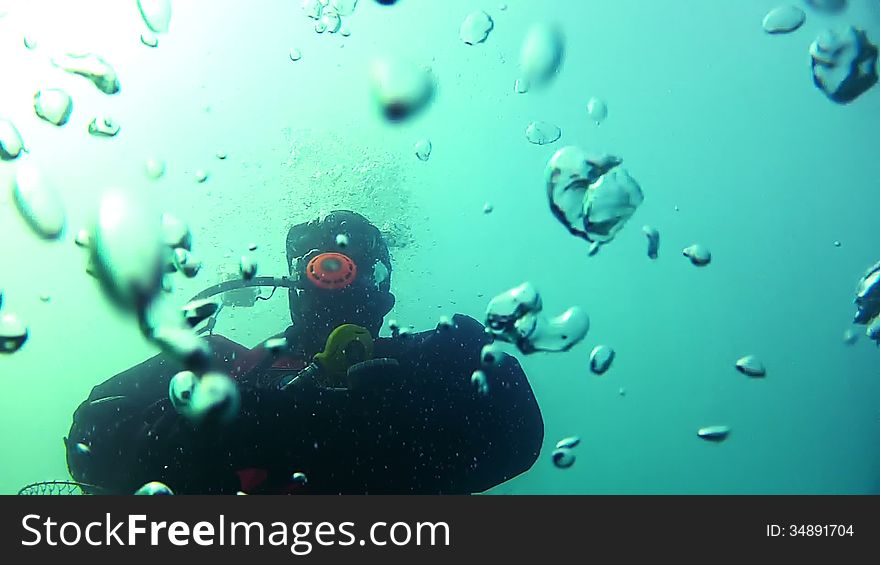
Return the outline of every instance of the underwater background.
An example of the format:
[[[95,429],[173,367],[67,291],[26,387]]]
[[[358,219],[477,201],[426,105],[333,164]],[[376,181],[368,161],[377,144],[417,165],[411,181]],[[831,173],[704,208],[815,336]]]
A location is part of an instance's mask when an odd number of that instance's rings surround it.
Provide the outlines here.
[[[435,327],[438,317],[460,312],[484,321],[489,299],[527,280],[540,290],[547,313],[580,305],[591,317],[587,338],[568,352],[517,354],[541,406],[546,426],[544,450],[532,470],[492,490],[498,494],[783,493],[877,493],[880,489],[880,351],[864,336],[847,346],[856,280],[880,257],[874,214],[880,212],[880,86],[844,106],[831,101],[811,82],[809,45],[823,29],[854,25],[880,41],[880,0],[851,0],[841,13],[824,13],[794,0],[808,14],[802,27],[789,34],[768,35],[761,22],[776,0],[511,0],[470,0],[400,0],[392,6],[361,0],[344,22],[351,35],[317,33],[298,0],[178,0],[168,30],[153,49],[140,42],[145,26],[134,0],[23,0],[0,5],[0,116],[14,121],[29,152],[20,158],[36,165],[64,200],[68,220],[64,237],[51,243],[34,236],[17,212],[8,186],[18,161],[0,161],[0,281],[4,311],[13,311],[28,325],[29,339],[19,352],[0,355],[0,493],[12,494],[29,482],[68,478],[63,443],[73,412],[94,385],[156,353],[131,320],[114,309],[85,270],[86,254],[72,242],[110,186],[132,188],[189,223],[204,267],[196,279],[177,279],[169,302],[181,307],[194,294],[238,269],[238,258],[255,242],[260,275],[287,275],[283,239],[290,225],[339,207],[358,210],[383,229],[392,245],[396,307],[388,318],[422,331]],[[593,257],[586,242],[569,234],[549,210],[543,172],[548,159],[565,144],[619,155],[644,192],[644,202],[616,238]],[[430,66],[438,85],[429,107],[404,123],[388,124],[374,108],[367,74],[371,59],[388,53]],[[517,61],[522,37],[534,22],[558,23],[565,36],[565,55],[557,76],[546,88],[516,93]],[[224,309],[215,331],[251,347],[290,324],[285,291],[251,308]],[[96,52],[112,63],[121,83],[119,94],[105,96],[86,80],[51,66],[48,55],[59,51]],[[63,88],[74,100],[69,123],[57,128],[34,115],[33,95],[39,88]],[[469,46],[458,37],[462,20],[475,9],[489,13],[495,25],[485,42]],[[528,142],[524,129],[538,119],[559,126],[562,138],[544,146]],[[573,467],[557,469],[549,457],[558,439],[580,436]],[[589,370],[590,350],[597,344],[612,345],[617,355],[609,372],[599,377]],[[110,115],[122,128],[115,138],[90,137],[86,125],[97,115]],[[766,378],[750,379],[734,369],[735,360],[753,353],[767,368]],[[711,248],[712,264],[697,269],[680,252],[695,242]],[[641,227],[649,223],[661,232],[659,258],[649,260]],[[731,426],[726,442],[704,442],[695,431],[707,425]],[[599,125],[587,115],[587,101],[595,95],[608,103],[608,117]],[[158,180],[147,178],[143,165],[149,158],[164,160],[167,172]],[[427,162],[416,158],[413,144],[426,137],[434,147]]]

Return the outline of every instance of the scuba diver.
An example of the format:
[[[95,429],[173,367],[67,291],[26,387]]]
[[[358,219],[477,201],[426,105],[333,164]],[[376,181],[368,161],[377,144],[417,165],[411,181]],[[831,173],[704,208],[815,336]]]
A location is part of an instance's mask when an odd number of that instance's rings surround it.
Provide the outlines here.
[[[430,331],[417,333],[393,332],[391,338],[375,338],[396,301],[390,289],[392,268],[388,247],[379,230],[360,214],[337,210],[322,218],[291,227],[286,240],[290,277],[228,281],[200,293],[198,299],[243,286],[287,286],[292,326],[251,350],[213,332],[203,337],[212,347],[211,368],[236,380],[236,410],[229,420],[193,421],[176,408],[173,378],[186,368],[163,352],[97,385],[76,411],[65,444],[70,475],[92,493],[131,494],[150,481],[164,482],[175,494],[406,494],[466,494],[482,492],[528,470],[537,459],[543,440],[543,418],[526,376],[515,359],[507,355],[486,372],[490,391],[487,395],[471,384],[471,374],[480,367],[480,351],[491,340],[480,323],[459,313]]]

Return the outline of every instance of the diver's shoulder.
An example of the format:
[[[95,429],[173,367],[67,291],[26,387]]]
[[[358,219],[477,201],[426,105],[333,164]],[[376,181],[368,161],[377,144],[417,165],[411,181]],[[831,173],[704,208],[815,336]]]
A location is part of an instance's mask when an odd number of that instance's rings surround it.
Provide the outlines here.
[[[435,327],[415,332],[402,332],[396,336],[379,338],[377,342],[393,349],[400,347],[404,350],[419,349],[428,345],[455,344],[459,345],[470,344],[482,344],[490,340],[484,326],[477,320],[471,316],[456,313],[451,317],[444,317]]]
[[[435,328],[424,333],[433,337],[434,340],[447,341],[462,344],[481,344],[490,340],[485,328],[479,321],[472,317],[464,314],[457,313],[452,316],[441,321]]]
[[[483,338],[486,334],[485,326],[475,318],[461,313],[455,313],[451,320],[452,324],[450,329],[460,333],[471,333],[478,334]]]

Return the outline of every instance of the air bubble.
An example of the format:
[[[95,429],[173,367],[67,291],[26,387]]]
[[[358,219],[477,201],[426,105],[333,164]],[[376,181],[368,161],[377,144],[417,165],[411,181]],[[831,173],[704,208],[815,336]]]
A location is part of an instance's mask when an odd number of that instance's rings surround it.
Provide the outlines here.
[[[214,372],[210,372],[201,377],[193,392],[188,415],[195,423],[201,423],[210,420],[215,420],[221,423],[227,423],[233,420],[239,413],[241,402],[240,393],[234,380],[224,374]]]
[[[133,192],[114,189],[104,194],[100,202],[95,226],[89,231],[92,235],[91,258],[95,266],[96,274],[109,298],[120,307],[128,309],[141,308],[152,300],[160,288],[164,262],[164,249],[161,216],[152,209],[149,201],[140,197]]]
[[[657,229],[646,224],[643,228],[643,233],[646,235],[648,242],[647,254],[650,259],[657,259],[659,250],[660,235]]]
[[[731,430],[730,427],[722,425],[717,425],[715,426],[708,426],[699,429],[697,433],[700,438],[713,442],[723,442],[729,435]]]
[[[854,300],[857,309],[853,322],[859,324],[867,324],[871,319],[880,315],[880,260],[867,270],[857,283],[856,296]]]
[[[56,126],[63,126],[69,119],[72,109],[72,99],[66,92],[60,89],[49,88],[41,90],[36,93],[34,97],[34,109],[38,117]]]
[[[439,318],[437,326],[438,330],[448,331],[454,327],[454,323],[449,317],[444,315]]]
[[[616,354],[613,348],[605,345],[599,345],[594,348],[590,355],[590,368],[593,373],[597,375],[603,375],[611,366],[615,358]]]
[[[155,33],[163,33],[168,31],[170,23],[171,13],[171,0],[138,0],[138,5],[140,12],[145,24]]]
[[[682,254],[690,260],[693,265],[700,267],[708,265],[711,261],[712,258],[709,249],[702,245],[698,244],[694,244],[683,249]]]
[[[78,246],[82,248],[87,248],[90,246],[90,242],[91,238],[88,230],[83,228],[78,231],[74,239],[74,243]]]
[[[387,121],[400,122],[412,117],[424,109],[432,99],[434,91],[434,82],[430,72],[407,61],[399,59],[381,59],[373,62],[371,69],[371,88],[373,97]]]
[[[838,104],[846,104],[853,101],[876,84],[878,80],[877,67],[878,47],[870,42],[865,31],[851,26],[839,30],[829,30],[822,32],[810,46],[812,65],[813,82],[829,99]]]
[[[252,279],[255,275],[257,271],[257,264],[255,260],[249,256],[245,255],[240,258],[239,271],[243,279],[248,280]]]
[[[341,17],[332,9],[325,9],[323,12],[319,23],[323,25],[325,31],[332,34],[338,32],[341,26]]]
[[[165,173],[166,169],[166,165],[163,160],[156,158],[147,158],[145,165],[145,171],[148,178],[152,180],[156,180],[162,177]]]
[[[498,339],[514,344],[522,352],[527,354],[539,351],[557,352],[570,350],[585,337],[589,329],[589,317],[580,307],[572,307],[552,319],[543,315],[541,298],[537,291],[530,283],[526,282],[494,297],[487,306],[486,319],[487,331]]]
[[[497,343],[493,342],[484,346],[481,351],[480,357],[481,363],[484,369],[500,367],[503,363],[504,355],[501,349]]]
[[[164,352],[178,361],[187,369],[196,372],[204,371],[208,367],[212,354],[210,344],[188,327],[161,326],[153,332],[152,341],[161,348]]]
[[[741,373],[750,377],[764,377],[766,374],[766,370],[762,362],[755,355],[748,355],[737,360],[735,364],[736,369]]]
[[[769,11],[765,16],[762,23],[765,33],[774,34],[789,33],[801,27],[806,19],[806,15],[803,10],[795,6],[780,6]]]
[[[867,325],[866,332],[866,336],[871,340],[877,342],[880,346],[880,316],[877,316],[870,321]]]
[[[161,482],[153,481],[155,482],[150,482],[144,485],[134,492],[134,495],[165,496],[174,494],[172,490],[168,486]]]
[[[191,302],[182,307],[182,311],[184,319],[190,328],[194,328],[202,322],[215,314],[219,309],[219,303],[205,299]]]
[[[530,85],[543,85],[549,82],[555,75],[562,62],[564,53],[564,38],[561,31],[557,26],[540,23],[534,25],[528,30],[520,50],[520,67],[523,78],[529,81]]]
[[[42,239],[53,240],[62,236],[66,222],[66,213],[60,197],[53,187],[47,182],[39,170],[29,163],[21,163],[11,178],[13,197],[17,209],[24,220],[34,233]]]
[[[494,23],[491,17],[483,11],[475,11],[468,15],[461,24],[459,32],[460,38],[465,44],[472,45],[478,44],[485,41],[494,27]]]
[[[640,186],[621,165],[622,159],[613,155],[597,153],[591,154],[573,146],[566,146],[557,151],[548,162],[545,168],[546,188],[551,211],[570,233],[591,242],[608,243],[616,236],[643,201],[644,197]]]
[[[180,371],[173,376],[169,383],[169,398],[173,407],[177,413],[187,416],[193,393],[198,382],[198,378],[195,373],[188,371]]]
[[[109,95],[117,93],[120,88],[118,77],[112,66],[101,57],[95,54],[90,53],[86,54],[69,54],[51,59],[53,65],[67,72],[79,75],[89,80],[102,92]]]
[[[485,373],[481,370],[477,370],[472,373],[471,379],[471,383],[478,395],[483,396],[487,396],[489,392],[489,387],[487,378]]]
[[[27,328],[16,315],[10,313],[0,314],[0,353],[13,353],[19,351],[27,340],[29,333]]]
[[[96,137],[115,137],[120,130],[120,126],[115,121],[110,118],[102,117],[97,117],[92,119],[88,126],[88,133]]]
[[[20,134],[17,129],[11,121],[4,119],[0,119],[0,160],[7,161],[13,160],[19,157],[24,150],[24,145]]]
[[[330,5],[340,16],[345,16],[353,14],[357,5],[358,0],[330,0]]]
[[[565,448],[558,448],[552,452],[551,456],[553,463],[557,468],[564,469],[570,468],[575,462],[576,457],[572,450]]]
[[[580,437],[576,436],[570,436],[558,441],[555,446],[556,449],[572,449],[578,446],[581,442]]]
[[[288,348],[288,343],[286,337],[280,337],[276,338],[271,338],[265,341],[264,347],[272,353],[277,355],[284,350]]]
[[[561,129],[555,125],[542,121],[534,121],[529,124],[526,129],[526,136],[529,142],[538,145],[543,145],[550,144],[558,140],[561,136]]]
[[[430,157],[432,150],[432,145],[430,140],[426,139],[422,139],[417,142],[414,147],[415,153],[418,159],[422,161],[428,161]]]
[[[174,264],[178,271],[184,274],[185,278],[194,278],[199,272],[202,266],[202,264],[195,254],[184,248],[174,249]]]
[[[158,47],[159,41],[158,36],[151,32],[145,32],[141,34],[140,39],[141,43],[146,46],[152,48]]]
[[[590,118],[599,126],[607,117],[608,113],[607,104],[602,100],[596,97],[592,97],[588,102],[587,107],[587,112]]]
[[[323,9],[323,4],[318,0],[304,0],[302,3],[302,9],[306,16],[312,19],[318,20],[321,16]]]

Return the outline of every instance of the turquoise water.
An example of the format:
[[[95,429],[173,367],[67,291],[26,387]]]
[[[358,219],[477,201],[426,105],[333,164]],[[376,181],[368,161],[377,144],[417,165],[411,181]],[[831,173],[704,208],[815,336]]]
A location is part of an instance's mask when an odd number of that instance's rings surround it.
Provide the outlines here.
[[[808,48],[820,30],[854,24],[880,42],[880,2],[853,0],[841,15],[808,11],[805,25],[789,35],[767,35],[760,24],[774,0],[510,0],[504,3],[467,0],[400,0],[393,8],[362,0],[345,20],[351,36],[317,34],[297,1],[175,1],[170,28],[154,50],[141,44],[142,23],[135,1],[20,1],[0,21],[0,115],[14,121],[30,152],[21,159],[37,165],[65,202],[69,226],[61,242],[36,239],[19,217],[7,188],[0,193],[0,278],[4,311],[16,312],[28,326],[31,338],[19,352],[0,358],[0,443],[4,450],[0,492],[13,493],[26,483],[68,477],[62,443],[74,410],[95,384],[156,353],[131,320],[115,312],[85,269],[86,255],[72,243],[77,230],[87,225],[105,189],[127,187],[188,221],[205,267],[195,280],[176,279],[175,305],[237,268],[237,258],[254,241],[261,274],[285,274],[284,237],[289,226],[336,207],[358,209],[391,235],[396,319],[419,330],[432,328],[440,315],[460,312],[482,319],[490,297],[528,280],[540,290],[549,314],[577,304],[589,313],[592,327],[585,341],[566,353],[518,355],[542,408],[546,429],[544,450],[531,471],[493,490],[498,493],[872,493],[880,491],[880,380],[877,349],[863,337],[850,348],[841,339],[852,318],[855,282],[879,257],[872,214],[879,209],[880,86],[845,107],[833,103],[811,84]],[[644,191],[645,201],[614,241],[590,258],[587,243],[569,235],[548,208],[542,172],[548,159],[565,144],[619,154]],[[437,79],[436,97],[425,111],[404,124],[389,125],[374,111],[366,72],[373,57],[390,53],[430,66]],[[561,24],[567,49],[558,75],[547,88],[518,95],[514,90],[520,44],[531,23],[543,21]],[[269,301],[222,315],[217,331],[250,347],[289,324],[285,292]],[[105,96],[86,80],[51,67],[47,58],[58,49],[94,51],[113,63],[121,84],[120,94]],[[70,123],[58,128],[35,117],[32,94],[44,87],[64,88],[74,99]],[[461,20],[481,8],[496,24],[485,43],[467,46],[458,37]],[[560,471],[549,458],[556,441],[572,434],[582,437],[574,467]],[[524,128],[536,119],[560,126],[562,139],[543,147],[527,142]],[[589,352],[595,344],[611,344],[618,354],[611,369],[601,378],[589,372]],[[112,116],[122,127],[116,139],[91,138],[85,127],[98,113]],[[733,369],[736,358],[757,354],[767,367],[766,379],[749,379]],[[714,261],[700,270],[680,255],[693,242],[710,247]],[[662,235],[659,259],[647,259],[642,224],[656,225]],[[730,425],[730,438],[718,444],[699,440],[695,430],[706,425]],[[585,113],[592,95],[608,102],[609,116],[599,127]],[[168,172],[156,182],[145,177],[144,162],[152,157],[164,160]],[[415,158],[413,146],[421,138],[430,138],[434,150],[426,163]],[[0,162],[0,181],[6,187],[17,162]],[[205,184],[193,180],[198,168],[210,173]],[[295,46],[303,59],[290,61]]]

